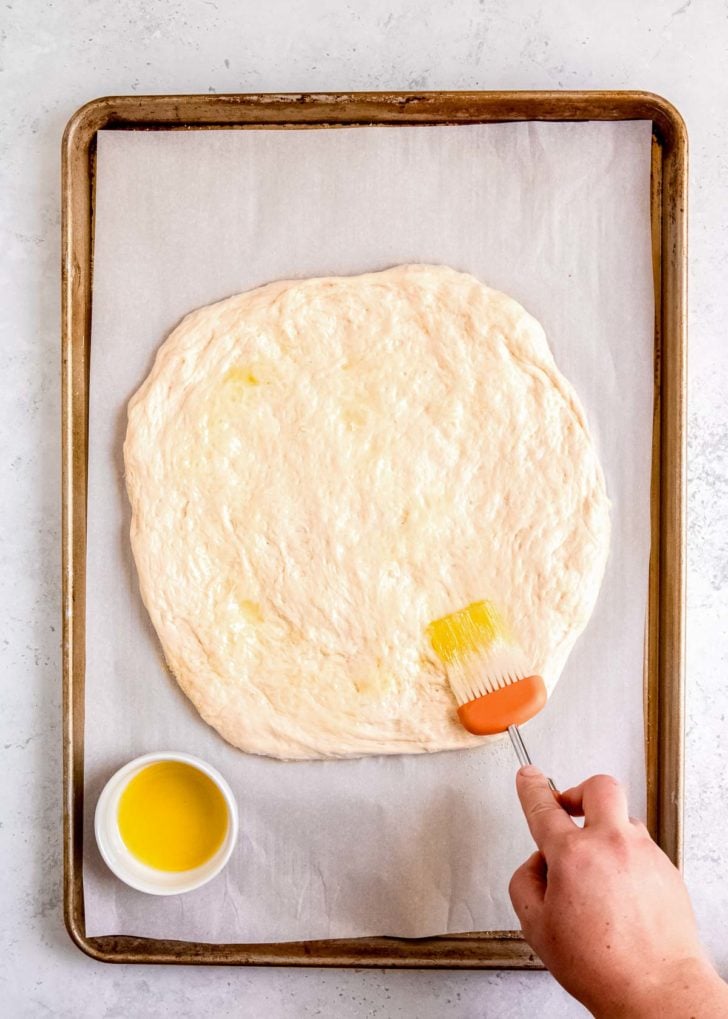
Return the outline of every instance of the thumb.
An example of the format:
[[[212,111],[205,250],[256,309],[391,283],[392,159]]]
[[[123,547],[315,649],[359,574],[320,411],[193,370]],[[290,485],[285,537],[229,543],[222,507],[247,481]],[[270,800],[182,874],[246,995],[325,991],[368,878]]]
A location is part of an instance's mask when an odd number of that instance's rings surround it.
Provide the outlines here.
[[[573,832],[577,826],[556,799],[544,774],[533,765],[521,768],[517,773],[516,782],[518,796],[531,834],[538,848],[548,857],[548,845],[558,836]]]

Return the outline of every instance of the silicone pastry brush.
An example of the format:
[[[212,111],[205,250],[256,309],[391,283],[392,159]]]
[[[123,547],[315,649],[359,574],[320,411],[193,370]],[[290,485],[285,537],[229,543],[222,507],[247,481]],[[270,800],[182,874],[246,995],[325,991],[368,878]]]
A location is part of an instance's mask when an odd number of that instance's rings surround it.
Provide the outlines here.
[[[494,605],[488,601],[479,601],[430,623],[427,632],[433,650],[445,666],[449,682],[458,706],[458,716],[465,729],[476,735],[490,735],[508,732],[520,765],[532,764],[522,739],[518,726],[533,717],[546,704],[547,692],[543,679],[532,672],[522,649],[513,637],[507,624]],[[552,790],[556,792],[555,785],[548,779]]]

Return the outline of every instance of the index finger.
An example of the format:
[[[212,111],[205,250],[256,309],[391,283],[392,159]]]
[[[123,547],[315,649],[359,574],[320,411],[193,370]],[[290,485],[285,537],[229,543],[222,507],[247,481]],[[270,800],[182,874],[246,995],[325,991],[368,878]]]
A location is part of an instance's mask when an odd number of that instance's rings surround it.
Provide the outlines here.
[[[624,788],[612,775],[595,775],[575,787],[561,793],[559,798],[565,810],[575,816],[585,816],[585,826],[602,824],[617,827],[626,825],[629,821],[627,800]]]
[[[530,765],[520,769],[517,774],[517,792],[530,832],[540,851],[547,855],[548,844],[557,836],[574,831],[577,827],[564,809],[560,806],[548,784],[546,776],[535,766]]]

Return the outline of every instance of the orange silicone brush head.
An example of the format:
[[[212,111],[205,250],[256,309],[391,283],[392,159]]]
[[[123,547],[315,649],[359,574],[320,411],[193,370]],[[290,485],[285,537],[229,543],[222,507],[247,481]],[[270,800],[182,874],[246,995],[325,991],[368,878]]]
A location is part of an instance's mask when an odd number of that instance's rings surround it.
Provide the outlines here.
[[[458,707],[458,717],[465,728],[472,733],[478,735],[490,735],[505,732],[512,725],[519,725],[529,720],[546,704],[547,692],[542,678],[536,674],[516,681],[493,692],[476,698],[463,704]]]
[[[502,616],[491,602],[479,601],[430,623],[427,632],[433,649],[446,668],[449,681],[458,705],[458,715],[464,727],[475,735],[489,735],[505,732],[509,726],[521,724],[535,715],[546,704],[547,692],[542,678],[532,673],[526,658]]]

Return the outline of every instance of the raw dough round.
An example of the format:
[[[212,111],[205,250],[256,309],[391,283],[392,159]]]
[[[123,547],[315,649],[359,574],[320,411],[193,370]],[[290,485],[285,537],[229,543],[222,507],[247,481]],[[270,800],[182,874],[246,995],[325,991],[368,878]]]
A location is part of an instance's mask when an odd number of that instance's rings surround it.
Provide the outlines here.
[[[291,759],[444,750],[480,743],[459,725],[443,668],[427,645],[426,623],[480,598],[497,603],[551,689],[596,600],[608,552],[609,520],[604,481],[580,403],[555,364],[541,326],[513,300],[446,266],[408,265],[357,277],[278,282],[190,313],[163,344],[148,378],[131,401],[124,453],[132,517],[131,538],[143,597],[174,676],[201,714],[227,741],[249,752]]]

